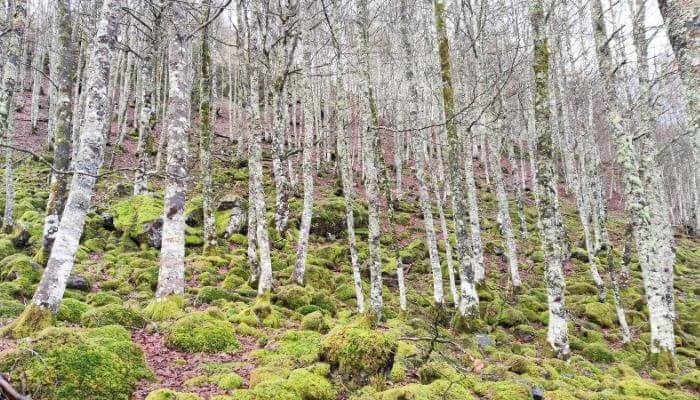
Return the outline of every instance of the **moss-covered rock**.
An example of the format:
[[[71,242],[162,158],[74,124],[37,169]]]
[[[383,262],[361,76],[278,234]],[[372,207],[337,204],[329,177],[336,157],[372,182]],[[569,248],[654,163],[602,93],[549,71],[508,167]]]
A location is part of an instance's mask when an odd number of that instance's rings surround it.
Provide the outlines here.
[[[91,305],[97,307],[106,305],[111,304],[122,304],[123,300],[118,296],[111,293],[100,292],[98,293],[93,293],[89,294],[87,298],[87,302]]]
[[[405,399],[418,400],[432,400],[436,399],[447,400],[471,400],[474,398],[469,391],[462,383],[445,380],[437,380],[428,385],[413,384],[391,389],[375,394],[370,394],[360,397],[361,400],[401,400]]]
[[[391,334],[374,330],[358,324],[335,327],[328,333],[322,344],[322,350],[323,358],[329,362],[334,369],[338,371],[343,378],[349,382],[355,384],[365,383],[373,376],[387,373],[391,370],[398,345],[397,341]]]
[[[152,247],[159,247],[162,239],[162,224],[163,204],[162,200],[150,195],[139,195],[118,203],[113,207],[111,212],[114,216],[114,224],[115,228],[126,235],[131,239],[140,244],[146,244]]]
[[[323,333],[327,332],[330,327],[328,322],[322,312],[316,311],[308,314],[303,317],[301,323],[301,328],[305,330],[310,330],[319,332]]]
[[[81,324],[86,327],[91,328],[109,325],[120,325],[126,328],[135,329],[145,327],[146,321],[139,311],[122,306],[118,304],[107,304],[107,305],[86,311],[81,317]]]
[[[243,385],[244,379],[239,375],[232,372],[230,373],[216,374],[210,377],[208,381],[215,383],[217,387],[223,390],[233,390],[237,389]]]
[[[476,385],[474,389],[477,394],[484,396],[490,400],[532,400],[532,395],[529,387],[521,383],[509,381],[502,381],[500,382],[489,382]]]
[[[165,342],[166,346],[180,351],[191,352],[208,352],[231,351],[238,349],[240,345],[235,336],[235,331],[232,325],[228,322],[224,320],[216,318],[209,313],[203,312],[196,312],[187,315],[177,320],[169,329],[165,338]]]
[[[184,305],[184,299],[180,296],[174,294],[163,299],[155,299],[149,302],[149,303],[144,309],[143,313],[146,318],[153,321],[160,321],[178,318],[183,314],[182,310]]]
[[[168,389],[157,389],[156,391],[150,392],[146,398],[146,400],[203,400],[202,397],[192,393],[188,393],[178,392]]]
[[[7,373],[16,381],[21,381],[25,383],[34,400],[96,400],[129,399],[139,380],[150,376],[140,347],[131,343],[129,333],[121,327],[106,327],[96,329],[50,328],[41,331],[35,338],[21,341],[16,349],[0,353],[0,371]]]
[[[298,369],[291,372],[288,379],[288,383],[291,388],[296,391],[302,400],[332,400],[336,398],[336,391],[331,383],[325,378],[309,371],[305,369]]]
[[[616,314],[615,309],[613,305],[606,303],[594,302],[585,305],[584,312],[585,316],[594,322],[602,327],[607,328],[612,328],[616,320]]]
[[[13,281],[17,283],[21,286],[26,287],[38,282],[41,277],[42,269],[40,265],[32,259],[26,255],[21,253],[17,253],[6,257],[0,260],[0,280],[5,281]]]
[[[311,303],[312,297],[308,290],[298,285],[293,284],[281,287],[274,296],[275,303],[284,307],[294,310],[300,307],[308,305]]]
[[[67,298],[62,301],[60,306],[57,312],[56,317],[59,321],[63,321],[73,323],[79,323],[83,314],[91,309],[91,306],[79,300],[70,298]]]
[[[615,361],[615,355],[611,352],[606,344],[601,342],[587,344],[582,350],[582,355],[592,361],[599,362],[603,362],[607,363]]]
[[[662,400],[667,398],[668,393],[665,389],[647,380],[636,378],[626,378],[619,381],[616,386],[617,391],[622,394],[629,396],[637,396],[638,398]]]
[[[310,233],[322,237],[337,237],[344,233],[347,227],[346,220],[344,199],[341,197],[334,197],[332,198],[325,198],[314,202],[312,222],[311,221]],[[365,206],[356,200],[353,204],[354,222],[356,227],[366,226],[368,214]]]

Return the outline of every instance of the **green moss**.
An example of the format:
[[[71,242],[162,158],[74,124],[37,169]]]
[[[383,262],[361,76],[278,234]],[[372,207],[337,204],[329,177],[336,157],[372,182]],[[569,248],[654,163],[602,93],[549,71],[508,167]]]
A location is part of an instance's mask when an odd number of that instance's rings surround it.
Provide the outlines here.
[[[343,326],[339,326],[330,331],[322,343],[322,349],[323,357],[340,373],[343,378],[352,383],[365,383],[372,376],[388,373],[391,369],[398,346],[396,339],[389,333],[376,331],[357,324]]]
[[[288,385],[298,393],[302,400],[332,400],[336,398],[336,391],[328,380],[323,377],[313,373],[305,369],[298,369],[291,372],[288,379]]]
[[[584,315],[592,321],[604,328],[613,328],[616,320],[616,314],[614,306],[610,304],[606,303],[594,302],[585,305],[584,311]]]
[[[163,213],[163,205],[162,201],[150,195],[139,195],[118,203],[111,209],[114,216],[114,225],[116,229],[122,232],[128,233],[134,238],[138,235],[143,233],[143,224],[151,222],[161,217]]]
[[[238,349],[240,345],[235,336],[235,331],[229,322],[215,318],[208,313],[202,312],[196,312],[187,315],[177,320],[169,329],[165,338],[165,342],[166,346],[180,351],[191,352],[208,352],[231,351]]]
[[[407,399],[416,400],[432,400],[436,399],[445,400],[471,400],[473,398],[468,389],[458,382],[457,383],[444,380],[437,380],[428,385],[413,384],[391,389],[375,394],[370,393],[359,398],[363,400],[403,400]]]
[[[139,380],[150,376],[140,347],[131,343],[128,333],[123,328],[114,327],[90,330],[67,328],[49,328],[42,331],[33,339],[20,342],[17,348],[0,354],[0,371],[9,373],[13,380],[24,382],[33,399],[42,400],[58,400],[91,399],[96,400],[129,399]]]
[[[290,371],[284,368],[271,366],[265,366],[254,369],[250,372],[248,385],[251,389],[262,383],[270,381],[281,380],[285,379],[290,375]]]
[[[290,386],[288,382],[284,380],[276,379],[257,385],[252,391],[255,400],[303,400],[295,390]]]
[[[230,299],[231,297],[229,292],[223,289],[217,287],[211,286],[205,286],[200,289],[198,293],[196,298],[196,302],[202,304],[208,304],[213,302],[217,300],[226,299]]]
[[[312,299],[311,295],[308,290],[298,285],[288,285],[280,288],[274,297],[275,303],[284,307],[294,310],[300,307],[305,306],[310,304]]]
[[[688,373],[680,377],[680,381],[681,385],[689,389],[697,391],[700,390],[700,370],[696,370]]]
[[[146,322],[143,316],[137,311],[118,304],[107,304],[107,305],[89,310],[82,315],[81,320],[81,324],[86,327],[92,328],[115,324],[123,326],[127,328],[136,329],[144,327]]]
[[[83,314],[91,309],[89,305],[81,301],[75,299],[67,298],[62,301],[57,313],[56,318],[60,321],[64,321],[72,323],[79,323]]]
[[[432,361],[425,364],[419,368],[418,373],[419,379],[422,384],[428,384],[441,379],[450,381],[454,381],[458,380],[460,376],[456,369],[449,364],[443,361]]]
[[[505,308],[498,316],[498,325],[505,327],[514,327],[528,321],[523,312],[515,308]]]
[[[582,352],[583,356],[592,361],[609,363],[615,361],[615,355],[611,352],[606,344],[598,342],[588,344],[583,348]]]
[[[0,318],[16,317],[20,315],[26,306],[20,302],[16,300],[4,300],[0,299]]]
[[[29,304],[18,318],[0,331],[0,335],[12,337],[16,339],[33,335],[40,331],[53,325],[54,321],[54,317],[48,308],[40,307],[34,304]]]
[[[9,256],[13,254],[16,251],[12,242],[9,238],[0,238],[0,259],[4,259]]]
[[[121,298],[113,294],[101,292],[99,293],[93,293],[89,294],[87,300],[90,305],[97,307],[106,305],[111,304],[122,304],[123,302]]]
[[[646,399],[650,399],[663,400],[667,398],[667,391],[661,387],[649,381],[638,378],[626,378],[619,381],[616,386],[617,391],[622,394],[630,396],[637,396]]]
[[[529,387],[521,383],[506,381],[502,381],[500,382],[489,382],[476,385],[474,389],[479,394],[486,397],[491,400],[531,400],[532,397],[531,392]]]
[[[320,311],[316,311],[311,313],[304,316],[301,323],[301,329],[315,331],[323,333],[327,332],[330,327],[324,315]]]
[[[210,377],[209,380],[217,385],[217,387],[223,390],[231,390],[238,389],[242,385],[244,381],[242,377],[235,373],[225,373],[223,374],[216,374]]]
[[[146,400],[202,400],[202,398],[196,394],[188,393],[176,392],[169,389],[157,389],[156,391],[150,392],[146,398]]]
[[[6,257],[0,260],[0,280],[7,281],[13,281],[25,287],[38,282],[41,277],[42,270],[39,264],[26,255],[21,253],[17,253]]]
[[[160,300],[155,299],[150,302],[149,303],[144,310],[144,316],[150,320],[155,321],[160,321],[178,318],[182,315],[182,311],[184,303],[184,300],[181,296],[173,295]]]

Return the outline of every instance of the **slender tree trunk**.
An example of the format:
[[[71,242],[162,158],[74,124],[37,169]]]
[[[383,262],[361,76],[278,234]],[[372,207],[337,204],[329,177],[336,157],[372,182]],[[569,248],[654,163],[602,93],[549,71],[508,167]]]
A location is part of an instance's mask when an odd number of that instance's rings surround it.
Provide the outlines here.
[[[303,100],[304,115],[303,122],[304,135],[302,168],[304,192],[302,213],[300,231],[300,237],[297,246],[295,267],[292,276],[292,280],[303,286],[306,258],[308,249],[309,233],[313,211],[314,174],[313,165],[313,131],[311,121],[311,86],[309,74],[311,73],[311,56],[310,51],[305,51],[303,59],[307,60],[307,70],[304,79],[304,83],[306,94]]]
[[[211,148],[213,135],[212,118],[216,118],[212,111],[212,65],[210,49],[210,27],[206,26],[202,31],[200,74],[199,96],[200,142],[200,172],[202,177],[203,217],[203,236],[204,242],[203,251],[206,253],[216,247],[217,243],[215,224],[211,167]],[[209,20],[211,5],[211,0],[204,0],[203,22]]]
[[[167,155],[165,168],[166,178],[163,219],[163,234],[160,255],[160,268],[155,296],[158,301],[172,295],[180,295],[184,293],[185,223],[184,211],[186,196],[188,146],[188,131],[191,124],[187,114],[190,107],[190,78],[187,70],[189,41],[186,29],[188,18],[183,6],[175,4],[170,8],[176,32],[170,42],[168,56],[169,78],[169,90],[166,123],[163,134],[167,135]]]
[[[55,19],[57,37],[56,42],[57,47],[53,51],[56,57],[55,68],[56,97],[55,118],[54,154],[53,165],[54,169],[60,171],[66,171],[70,168],[71,146],[73,85],[72,74],[73,59],[71,38],[72,26],[72,19],[70,11],[70,0],[58,0],[57,5]],[[50,254],[66,200],[69,175],[64,173],[55,173],[51,174],[51,183],[46,208],[46,213],[44,224],[42,248],[38,257],[42,264],[46,257]]]
[[[545,257],[545,281],[547,288],[549,311],[548,340],[558,357],[567,357],[569,353],[569,346],[567,334],[567,324],[564,298],[565,294],[565,283],[562,265],[562,248],[558,223],[560,219],[557,196],[557,179],[554,169],[554,150],[552,140],[548,82],[549,72],[549,50],[546,30],[544,0],[533,0],[530,4],[530,18],[533,30],[534,52],[534,100],[535,124],[537,135],[537,160],[536,177],[539,195],[538,206],[540,215],[542,244]]]
[[[13,170],[13,149],[9,146],[13,146],[14,127],[13,116],[15,108],[15,93],[17,80],[22,78],[20,74],[21,55],[26,26],[26,0],[15,0],[15,4],[8,37],[4,43],[7,47],[6,59],[2,77],[2,90],[0,90],[0,137],[8,146],[5,150],[5,205],[3,221],[3,227],[6,232],[12,231],[14,221],[13,215],[14,197]]]
[[[606,98],[603,104],[608,125],[615,139],[617,150],[616,161],[622,168],[626,207],[630,215],[633,235],[636,242],[646,295],[651,331],[651,342],[650,351],[654,357],[672,358],[675,352],[675,345],[673,321],[674,317],[674,299],[668,289],[670,273],[663,270],[674,267],[661,265],[659,250],[656,242],[661,228],[653,225],[648,195],[645,191],[639,172],[639,164],[633,142],[633,136],[624,125],[623,118],[618,108],[618,100],[614,85],[615,70],[608,38],[605,29],[603,6],[600,0],[595,0],[590,3],[599,72],[602,78]]]
[[[698,19],[700,12],[700,4],[695,0],[658,0],[659,8],[664,21],[668,37],[679,65],[680,75],[685,87],[686,113],[688,121],[687,126],[688,133],[693,147],[695,184],[694,193],[694,205],[695,229],[696,235],[700,235],[700,23]]]
[[[109,117],[108,110],[109,96],[107,92],[112,55],[117,37],[119,0],[103,0],[96,35],[90,48],[86,68],[86,83],[85,92],[88,99],[80,144],[73,165],[75,172],[51,253],[41,280],[31,303],[43,309],[48,309],[54,313],[58,310],[71,271],[91,199],[98,172],[103,160],[103,153],[105,141],[105,119]]]
[[[469,244],[468,231],[469,217],[468,213],[469,205],[466,200],[467,186],[464,174],[463,161],[463,150],[462,143],[455,120],[454,91],[452,79],[449,43],[446,30],[444,13],[445,7],[443,0],[433,0],[442,87],[443,108],[447,137],[448,157],[448,173],[453,203],[456,238],[456,248],[460,266],[460,288],[461,292],[459,310],[462,316],[475,315],[478,311],[478,298],[475,283],[475,273],[472,258],[469,253]]]
[[[379,142],[377,135],[377,114],[372,85],[370,81],[369,30],[369,15],[367,7],[367,0],[357,0],[358,17],[361,67],[363,75],[363,90],[368,101],[371,121],[365,134],[363,145],[363,153],[365,182],[368,204],[368,234],[370,282],[370,308],[379,320],[381,316],[383,301],[382,291],[381,250],[380,238],[381,232],[379,218],[379,172],[377,168],[378,162],[377,157]],[[401,262],[397,259],[398,268]]]

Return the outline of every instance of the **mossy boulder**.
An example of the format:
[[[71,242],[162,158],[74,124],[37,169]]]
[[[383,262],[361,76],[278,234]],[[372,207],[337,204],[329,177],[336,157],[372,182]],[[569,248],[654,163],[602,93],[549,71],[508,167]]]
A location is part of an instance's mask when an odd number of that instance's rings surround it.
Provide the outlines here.
[[[305,369],[299,369],[292,371],[288,378],[288,385],[300,396],[302,400],[332,400],[336,398],[337,391],[336,391],[331,383],[324,377],[318,375]]]
[[[312,296],[309,291],[305,288],[295,284],[283,286],[275,294],[273,299],[276,304],[293,310],[311,304]]]
[[[417,400],[470,400],[474,399],[467,387],[460,382],[452,382],[448,380],[437,380],[427,385],[414,383],[402,387],[394,388],[375,394],[369,394],[359,398],[363,400],[402,400],[406,399]]]
[[[113,207],[111,212],[114,216],[114,224],[115,228],[126,235],[133,240],[140,244],[146,244],[152,247],[159,248],[162,240],[162,224],[163,204],[162,200],[150,195],[139,195],[118,203]]]
[[[168,389],[157,389],[156,391],[150,392],[146,398],[146,400],[202,400],[202,397],[192,393],[188,393],[178,392]]]
[[[322,356],[347,382],[354,384],[366,383],[373,376],[386,374],[391,370],[398,345],[396,339],[389,333],[375,330],[358,323],[349,325],[336,327],[328,333],[322,344]]]
[[[76,299],[68,298],[63,299],[59,308],[57,312],[56,317],[59,321],[64,321],[72,323],[79,323],[83,314],[88,311],[93,307],[83,302]]]
[[[32,259],[26,255],[21,253],[17,253],[6,257],[0,260],[0,280],[5,281],[13,281],[17,283],[21,286],[26,287],[38,282],[41,278],[42,270],[41,266]]]
[[[92,328],[110,325],[120,325],[126,328],[135,329],[141,328],[146,325],[146,321],[139,311],[122,306],[118,304],[107,304],[107,305],[89,310],[82,314],[81,319],[81,324],[86,327]]]
[[[232,325],[227,321],[217,318],[206,312],[196,312],[187,315],[177,320],[169,329],[165,338],[165,343],[168,347],[179,351],[192,352],[208,352],[233,351],[241,347],[235,336],[235,331]]]
[[[343,197],[333,197],[331,198],[325,198],[314,202],[312,218],[310,229],[311,234],[326,238],[331,237],[337,237],[341,235],[345,232],[347,227],[346,220],[346,209]],[[355,227],[359,227],[366,226],[368,215],[366,207],[356,200],[353,204],[354,221]]]
[[[489,382],[476,385],[474,389],[476,393],[490,400],[531,400],[532,396],[531,389],[524,384],[510,381],[501,381],[499,382]]]
[[[156,299],[151,301],[145,308],[143,312],[145,317],[153,321],[160,321],[177,318],[181,316],[184,303],[184,299],[180,296],[172,295],[162,299]]]
[[[0,353],[0,371],[8,373],[14,381],[23,381],[35,400],[96,400],[129,399],[139,380],[152,375],[146,366],[141,348],[131,342],[129,334],[124,328],[112,326],[95,329],[63,328],[48,328],[42,331],[33,338],[20,341],[16,349]]]
[[[584,310],[584,314],[588,319],[604,328],[613,328],[616,320],[616,314],[614,306],[607,303],[594,302],[585,305]]]
[[[310,330],[319,332],[324,333],[328,331],[330,327],[330,325],[321,311],[315,311],[305,315],[302,319],[301,324],[301,328],[305,330]]]
[[[662,400],[667,399],[668,394],[665,389],[647,380],[639,378],[626,378],[619,381],[616,386],[617,391],[622,394],[629,396],[635,396],[641,399],[651,399]]]
[[[611,352],[606,344],[601,342],[587,344],[582,350],[582,355],[588,359],[592,361],[609,363],[615,361],[615,355]]]

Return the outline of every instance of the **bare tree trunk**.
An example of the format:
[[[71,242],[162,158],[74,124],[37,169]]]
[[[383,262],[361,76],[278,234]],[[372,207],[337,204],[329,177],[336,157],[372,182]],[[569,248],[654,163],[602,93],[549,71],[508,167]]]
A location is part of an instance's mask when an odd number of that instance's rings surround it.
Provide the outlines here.
[[[674,302],[672,294],[668,292],[669,273],[664,272],[665,267],[673,270],[672,266],[661,265],[657,240],[660,235],[659,227],[653,225],[648,195],[645,191],[639,172],[639,164],[633,143],[633,136],[625,127],[618,106],[618,100],[613,80],[615,72],[608,37],[605,30],[605,24],[602,4],[600,0],[593,0],[590,5],[597,52],[598,67],[601,74],[606,98],[603,104],[608,125],[615,139],[617,150],[616,161],[622,168],[626,207],[630,214],[633,235],[636,242],[646,295],[651,331],[651,342],[650,351],[655,358],[672,360],[675,352],[675,345],[673,321],[674,317]]]
[[[538,206],[541,222],[542,245],[545,257],[545,281],[547,288],[549,311],[548,340],[558,357],[567,357],[569,353],[565,304],[565,283],[562,265],[562,248],[558,223],[560,219],[557,196],[557,179],[554,169],[554,150],[552,140],[548,82],[549,72],[549,51],[546,30],[544,0],[534,0],[530,5],[530,18],[533,30],[534,52],[534,97],[535,123],[537,134],[537,172],[536,176],[539,195]]]
[[[116,41],[118,25],[118,10],[121,2],[117,0],[104,0],[101,10],[95,38],[90,48],[86,68],[86,96],[89,100],[85,112],[85,120],[76,158],[72,166],[75,170],[67,200],[46,269],[33,298],[32,303],[42,309],[47,309],[54,313],[58,310],[71,271],[91,199],[98,172],[103,160],[103,153],[105,141],[105,119],[109,117],[108,113],[109,93],[107,92],[112,56]]]
[[[8,146],[5,150],[5,204],[3,222],[3,227],[6,232],[12,231],[14,221],[13,215],[14,197],[13,170],[13,149],[9,146],[13,146],[14,127],[13,116],[15,108],[15,93],[17,80],[22,78],[20,74],[21,55],[26,25],[26,0],[16,0],[9,32],[6,43],[7,49],[6,58],[2,78],[2,90],[0,90],[0,137]]]
[[[313,168],[313,131],[311,122],[312,118],[312,108],[311,77],[311,54],[307,44],[305,43],[305,49],[303,59],[307,60],[305,75],[303,78],[305,91],[305,96],[302,101],[302,105],[304,110],[303,127],[304,131],[303,154],[302,168],[304,192],[303,205],[299,238],[297,246],[295,267],[292,276],[292,280],[303,286],[306,258],[308,249],[309,233],[313,212],[314,176],[315,172]],[[293,99],[293,105],[297,101]]]
[[[70,0],[61,0],[56,3],[57,7],[55,19],[57,37],[56,42],[57,47],[53,49],[56,59],[54,80],[57,86],[56,93],[54,151],[53,166],[55,170],[68,171],[70,164],[71,151],[72,111],[73,90],[72,71],[73,61],[71,35],[72,29],[72,19],[70,11]],[[44,224],[42,248],[38,257],[42,264],[51,252],[52,247],[66,201],[69,174],[53,172],[51,176],[51,183],[46,208],[46,213]]]
[[[180,295],[184,293],[185,223],[184,211],[186,196],[188,146],[188,131],[191,125],[187,114],[190,107],[190,78],[187,70],[189,39],[186,30],[188,19],[184,6],[175,4],[170,8],[176,32],[170,43],[168,56],[169,76],[169,100],[167,110],[166,123],[163,134],[167,135],[167,155],[165,168],[166,178],[163,219],[163,234],[160,255],[160,268],[155,296],[157,300],[162,300],[171,295]]]
[[[200,142],[200,171],[202,179],[203,214],[203,250],[205,254],[215,248],[217,244],[213,198],[211,163],[211,148],[213,135],[212,118],[216,119],[216,113],[212,114],[212,67],[210,43],[210,27],[208,26],[202,30],[200,74],[199,96]],[[203,21],[209,21],[211,6],[211,0],[205,0],[203,4],[204,8]]]

